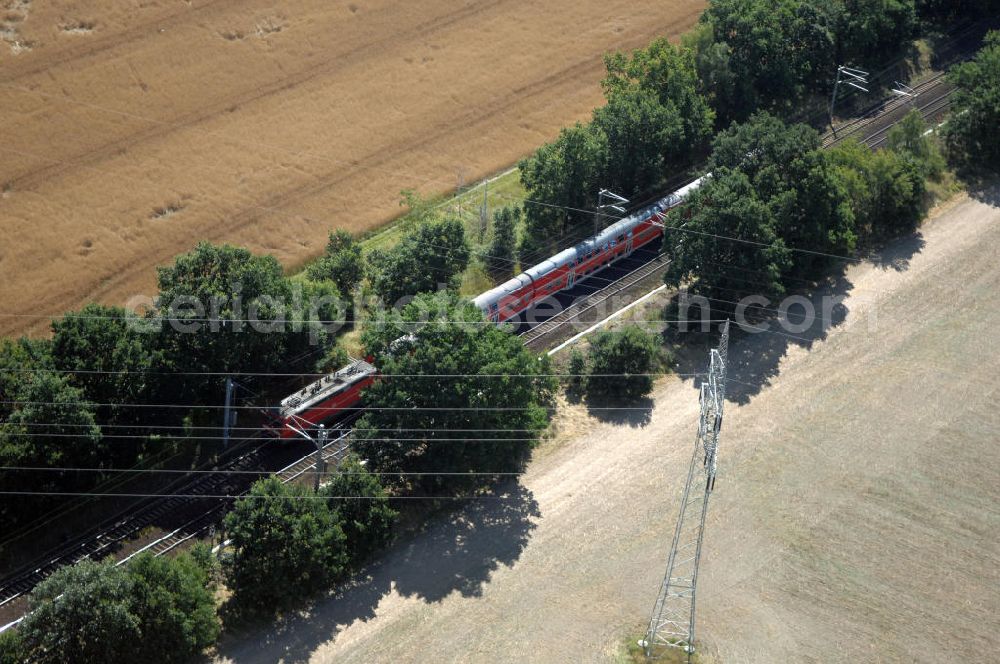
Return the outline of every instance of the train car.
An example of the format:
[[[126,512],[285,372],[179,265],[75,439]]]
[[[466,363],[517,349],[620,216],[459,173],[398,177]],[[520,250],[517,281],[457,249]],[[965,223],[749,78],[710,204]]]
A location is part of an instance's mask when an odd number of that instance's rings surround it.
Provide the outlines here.
[[[347,366],[312,383],[282,400],[280,406],[268,409],[265,428],[273,436],[283,439],[289,439],[299,435],[289,425],[307,429],[336,419],[361,406],[361,391],[375,381],[378,371],[372,364],[363,360],[356,360]]]
[[[594,274],[659,238],[663,232],[662,222],[667,212],[683,203],[689,195],[699,187],[707,175],[695,181],[606,228],[598,234],[549,258],[519,275],[480,295],[472,302],[483,311],[487,319],[497,323],[515,319],[530,307],[555,293],[571,289]]]

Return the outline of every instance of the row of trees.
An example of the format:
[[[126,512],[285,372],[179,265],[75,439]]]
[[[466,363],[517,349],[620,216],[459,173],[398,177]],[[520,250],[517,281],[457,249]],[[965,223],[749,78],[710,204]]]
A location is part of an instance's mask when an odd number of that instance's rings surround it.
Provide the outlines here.
[[[333,258],[306,280],[294,281],[284,276],[282,267],[273,256],[257,256],[242,248],[201,244],[158,272],[158,294],[143,317],[122,308],[90,304],[53,322],[50,340],[0,340],[0,467],[88,468],[129,467],[149,453],[158,451],[169,436],[158,435],[157,429],[182,432],[185,424],[218,424],[218,409],[199,410],[199,404],[221,404],[224,374],[277,372],[312,365],[302,363],[331,345],[341,327],[326,322],[350,319],[349,302],[341,297],[341,289],[356,288],[360,253],[349,238],[338,237]],[[0,470],[0,480],[12,490],[51,491],[82,490],[102,479],[99,473],[64,470],[42,474],[32,471]],[[53,500],[34,496],[4,500],[0,509],[5,533],[51,506]],[[336,261],[345,251],[358,257],[356,266]],[[101,432],[110,425],[116,437],[112,446]],[[243,380],[252,386],[266,383],[249,375]],[[151,408],[157,404],[172,404],[170,408]]]
[[[198,546],[191,552],[172,558],[156,558],[144,553],[123,566],[87,561],[62,569],[38,585],[30,595],[30,611],[16,631],[5,632],[0,642],[0,663],[73,664],[147,662],[168,664],[188,661],[216,641],[220,626],[215,607],[216,564],[208,546]]]
[[[664,250],[673,257],[665,278],[673,286],[688,282],[696,292],[725,303],[753,293],[773,297],[821,277],[839,257],[851,255],[859,243],[869,244],[913,229],[921,218],[925,195],[925,177],[940,177],[944,163],[917,110],[889,133],[890,148],[876,152],[851,141],[830,150],[821,150],[819,133],[804,125],[788,125],[772,115],[760,113],[744,123],[735,124],[716,138],[709,162],[712,174],[683,207],[671,211],[666,222]]]
[[[594,111],[592,121],[564,129],[556,140],[546,144],[520,164],[522,182],[530,199],[547,204],[527,206],[521,249],[522,256],[549,252],[587,234],[599,188],[605,187],[632,199],[662,188],[668,177],[679,175],[705,155],[712,132],[764,110],[780,118],[804,117],[804,110],[824,108],[838,64],[848,63],[877,70],[906,50],[923,25],[928,29],[981,15],[1000,8],[994,0],[970,0],[960,3],[943,3],[932,0],[711,0],[697,27],[682,38],[679,47],[662,38],[628,56],[619,52],[606,57],[607,76],[603,84],[607,105]],[[814,116],[825,121],[824,112]]]
[[[37,586],[29,597],[29,612],[17,631],[6,632],[0,640],[0,664],[126,663],[143,662],[168,664],[189,661],[215,642],[221,628],[215,590],[220,573],[231,593],[231,614],[238,616],[269,616],[314,597],[357,569],[390,540],[396,513],[377,477],[368,472],[355,456],[340,465],[335,476],[316,493],[299,485],[284,485],[274,477],[257,482],[224,519],[231,546],[220,567],[208,544],[197,544],[190,552],[171,558],[141,554],[124,565],[86,561],[60,570]]]

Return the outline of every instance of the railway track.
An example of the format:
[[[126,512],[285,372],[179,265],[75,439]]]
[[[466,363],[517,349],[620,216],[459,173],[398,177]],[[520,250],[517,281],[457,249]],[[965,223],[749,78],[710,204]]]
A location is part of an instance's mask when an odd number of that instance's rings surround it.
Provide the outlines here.
[[[99,560],[113,553],[113,548],[165,517],[196,508],[203,500],[196,496],[245,495],[253,481],[269,474],[276,476],[284,483],[295,481],[316,466],[316,453],[311,452],[273,473],[261,468],[259,473],[243,473],[236,482],[226,473],[206,474],[177,488],[175,496],[151,499],[151,504],[119,520],[110,527],[101,529],[96,535],[45,556],[42,563],[34,563],[7,578],[0,590],[0,607],[8,604],[25,595],[55,570],[87,558]],[[230,501],[207,497],[213,504],[206,510],[195,510],[197,514],[174,529],[116,562],[121,566],[142,552],[156,556],[164,555],[190,540],[210,532],[225,513]],[[350,429],[340,428],[340,434],[323,447],[322,454],[325,464],[337,466],[350,451]],[[264,458],[263,445],[257,445],[221,470],[247,470],[259,465]],[[1,632],[20,623],[19,619],[0,628]],[[356,419],[355,415],[341,424],[344,428]],[[246,441],[259,442],[260,436],[256,435]]]
[[[7,605],[28,592],[41,581],[58,568],[78,562],[86,558],[101,559],[115,552],[122,542],[134,538],[146,528],[175,514],[183,514],[185,508],[190,509],[200,502],[196,495],[217,495],[222,491],[232,490],[232,478],[224,475],[201,474],[194,479],[182,478],[163,490],[179,495],[166,498],[152,498],[145,501],[136,509],[118,514],[94,529],[86,536],[69,545],[55,549],[4,578],[0,590],[0,607]],[[240,453],[228,461],[225,469],[250,470],[261,466],[264,454],[259,435],[255,435],[239,442]],[[261,475],[266,474],[266,470],[261,469]]]
[[[887,101],[870,111],[864,116],[837,128],[836,134],[830,132],[824,135],[822,142],[823,148],[830,148],[850,138],[855,138],[875,149],[885,145],[887,139],[888,131],[913,108],[919,109],[926,119],[944,111],[950,105],[950,97],[955,88],[946,80],[944,73],[940,73],[915,86],[913,97],[897,97]]]
[[[638,267],[621,278],[599,290],[576,301],[552,317],[521,334],[525,346],[536,349],[543,345],[545,340],[581,316],[608,301],[611,297],[624,291],[645,279],[665,269],[670,263],[658,253],[654,258]]]

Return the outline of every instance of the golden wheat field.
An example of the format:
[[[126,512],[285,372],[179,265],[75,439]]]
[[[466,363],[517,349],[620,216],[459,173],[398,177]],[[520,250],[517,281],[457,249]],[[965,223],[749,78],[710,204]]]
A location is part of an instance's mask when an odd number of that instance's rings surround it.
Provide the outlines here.
[[[45,332],[48,317],[93,300],[116,304],[155,288],[155,268],[200,240],[235,242],[295,266],[320,252],[329,227],[368,230],[398,215],[400,189],[443,192],[507,166],[600,104],[601,55],[609,50],[637,48],[659,35],[676,36],[694,23],[705,3],[695,0],[494,0],[490,1],[292,0],[280,3],[251,0],[0,0],[0,229],[0,333]]]

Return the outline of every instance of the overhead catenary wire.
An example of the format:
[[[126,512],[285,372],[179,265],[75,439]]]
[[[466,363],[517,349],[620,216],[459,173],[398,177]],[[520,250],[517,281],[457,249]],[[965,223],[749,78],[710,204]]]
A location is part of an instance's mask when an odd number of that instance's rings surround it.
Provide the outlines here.
[[[138,469],[110,468],[30,466],[0,466],[0,471],[65,472],[83,472],[125,474],[169,474],[192,475],[271,475],[274,471],[264,470],[230,469]],[[383,476],[524,476],[525,471],[392,471],[376,471],[362,470],[354,471],[332,470],[303,470],[298,472],[303,475],[338,476],[368,475]]]
[[[163,498],[217,500],[265,499],[282,500],[446,500],[492,500],[521,499],[517,496],[467,495],[395,495],[377,496],[355,495],[318,495],[314,494],[296,495],[262,495],[249,493],[241,494],[196,494],[172,493],[168,494],[152,493],[107,493],[85,492],[21,491],[0,490],[0,495],[11,496],[60,497],[131,498]]]

